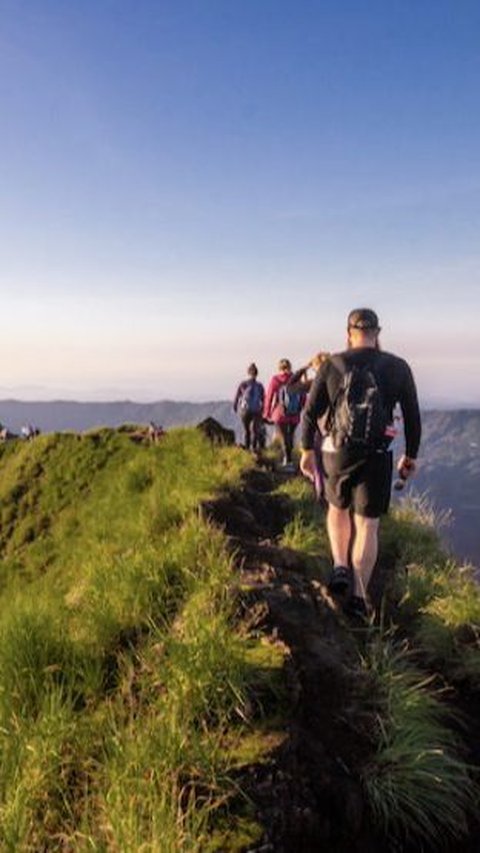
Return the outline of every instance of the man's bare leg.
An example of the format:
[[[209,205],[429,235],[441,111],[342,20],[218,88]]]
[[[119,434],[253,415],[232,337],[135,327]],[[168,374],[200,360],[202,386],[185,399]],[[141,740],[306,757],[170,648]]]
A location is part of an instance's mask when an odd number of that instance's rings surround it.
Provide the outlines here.
[[[367,597],[367,591],[372,572],[376,562],[378,553],[378,540],[379,518],[368,518],[355,514],[353,520],[355,531],[352,550],[352,565],[354,572],[354,595],[358,596],[364,599]]]
[[[329,503],[327,518],[327,529],[332,553],[333,563],[335,567],[348,567],[349,563],[349,553],[352,530],[352,525],[350,511],[347,509],[340,509]]]

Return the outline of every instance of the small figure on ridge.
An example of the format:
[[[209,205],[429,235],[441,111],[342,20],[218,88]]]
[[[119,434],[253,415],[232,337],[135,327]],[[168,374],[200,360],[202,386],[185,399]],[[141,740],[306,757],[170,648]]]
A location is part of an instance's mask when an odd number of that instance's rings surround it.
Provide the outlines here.
[[[247,371],[249,378],[241,382],[236,393],[233,405],[234,411],[239,414],[244,429],[244,447],[248,450],[252,449],[256,451],[263,449],[265,443],[262,414],[264,402],[264,386],[257,380],[258,372],[256,364],[252,362]]]
[[[291,362],[287,359],[281,359],[278,366],[278,373],[271,378],[267,390],[264,408],[264,419],[275,424],[277,435],[281,442],[284,450],[283,467],[287,470],[293,470],[292,457],[294,442],[295,431],[300,420],[300,415],[305,399],[305,390],[290,390],[289,384],[293,376]]]

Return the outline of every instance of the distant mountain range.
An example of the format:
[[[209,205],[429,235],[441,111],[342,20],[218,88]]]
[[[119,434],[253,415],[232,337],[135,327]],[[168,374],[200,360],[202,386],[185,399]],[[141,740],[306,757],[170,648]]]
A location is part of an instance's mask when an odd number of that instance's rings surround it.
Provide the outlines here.
[[[459,559],[469,559],[480,567],[480,409],[458,410],[430,410],[423,413],[423,437],[420,469],[411,487],[418,491],[427,492],[438,509],[451,509],[454,517],[451,526],[444,533]],[[25,402],[14,400],[0,401],[0,421],[14,432],[18,432],[23,424],[31,422],[43,432],[71,430],[81,431],[98,426],[119,426],[124,423],[146,424],[152,420],[166,428],[184,425],[195,425],[209,415],[214,417],[225,426],[238,429],[238,420],[233,413],[230,401],[214,401],[203,403],[168,401],[141,404],[130,401],[96,403],[63,401],[41,402]]]
[[[428,411],[423,413],[423,438],[419,471],[415,481],[415,488],[420,491],[426,490],[439,509],[451,509],[453,514],[452,524],[445,531],[445,536],[460,559],[470,560],[480,567],[480,409],[449,411]]]
[[[116,427],[125,423],[146,424],[153,421],[165,427],[195,425],[209,415],[214,417],[226,426],[233,427],[236,421],[230,402],[224,401],[216,401],[201,403],[180,402],[167,400],[153,403],[136,403],[131,401],[105,402],[78,402],[59,400],[48,402],[26,402],[14,400],[2,400],[0,404],[0,422],[14,432],[18,432],[23,424],[31,422],[43,432],[72,430],[81,431],[100,426],[109,426]]]

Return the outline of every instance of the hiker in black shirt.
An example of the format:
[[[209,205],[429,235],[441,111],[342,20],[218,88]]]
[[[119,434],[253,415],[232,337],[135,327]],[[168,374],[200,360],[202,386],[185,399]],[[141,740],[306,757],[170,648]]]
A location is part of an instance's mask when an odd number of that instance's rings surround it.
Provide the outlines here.
[[[333,559],[333,569],[329,587],[332,593],[340,596],[347,607],[356,612],[365,613],[368,609],[368,585],[377,558],[379,517],[389,509],[392,475],[392,453],[389,447],[395,433],[393,415],[395,404],[400,403],[404,422],[405,450],[397,465],[399,475],[404,481],[414,472],[421,434],[420,415],[415,384],[410,368],[404,360],[379,349],[378,338],[380,330],[377,315],[370,309],[358,309],[351,312],[348,319],[348,350],[332,357],[322,366],[314,381],[303,414],[301,471],[311,479],[314,469],[314,440],[318,419],[325,417],[327,435],[323,442],[322,457],[325,479],[325,492],[328,503],[327,526]]]

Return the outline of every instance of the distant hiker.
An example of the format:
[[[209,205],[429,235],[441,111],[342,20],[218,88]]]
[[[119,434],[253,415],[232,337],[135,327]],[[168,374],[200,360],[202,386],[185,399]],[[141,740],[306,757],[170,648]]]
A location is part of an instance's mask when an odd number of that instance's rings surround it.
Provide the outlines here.
[[[0,442],[3,443],[18,437],[15,433],[11,432],[7,427],[0,424]]]
[[[315,377],[322,364],[329,358],[330,354],[322,351],[313,356],[306,365],[293,373],[288,383],[289,390],[294,391],[302,391],[305,393],[309,393]],[[310,371],[313,371],[313,376],[309,376]]]
[[[258,370],[256,364],[252,362],[247,369],[248,379],[242,381],[238,387],[233,404],[234,411],[239,414],[244,429],[244,447],[248,450],[258,451],[265,446],[265,434],[262,415],[264,402],[264,387],[258,380]]]
[[[396,403],[400,404],[404,420],[405,450],[397,465],[400,477],[405,480],[414,473],[421,435],[421,424],[416,388],[410,367],[402,358],[379,350],[380,329],[377,315],[370,309],[363,308],[352,311],[347,319],[348,350],[333,356],[323,364],[313,384],[303,416],[301,470],[307,477],[314,478],[314,439],[318,418],[326,415],[326,437],[323,443],[322,458],[326,481],[325,488],[328,503],[327,526],[333,559],[333,568],[329,586],[331,593],[340,597],[350,612],[364,614],[368,612],[368,585],[377,559],[379,517],[388,510],[391,491],[393,454],[389,448],[394,435],[393,413]]]
[[[151,443],[156,443],[166,434],[163,426],[159,425],[152,421],[148,424],[147,436]]]
[[[278,365],[278,373],[271,378],[267,390],[264,408],[264,418],[275,425],[278,438],[280,439],[284,452],[283,465],[287,470],[292,468],[292,455],[295,431],[300,419],[301,410],[305,400],[305,390],[290,390],[289,384],[293,376],[291,362],[287,359],[281,359]]]
[[[30,423],[29,423],[22,426],[20,431],[20,435],[23,440],[30,441],[35,437],[39,435],[40,431]]]
[[[309,393],[314,379],[320,368],[329,358],[330,354],[325,351],[320,351],[309,360],[308,364],[293,373],[288,383],[288,391]],[[320,419],[318,423],[318,428],[315,434],[314,445],[316,469],[312,478],[316,500],[322,503],[324,500],[324,482],[322,460],[322,443],[324,430],[324,426]],[[312,370],[313,376],[308,375]]]

